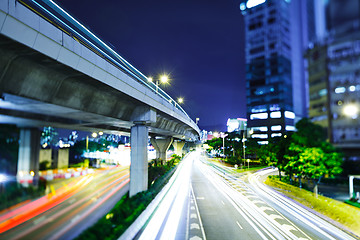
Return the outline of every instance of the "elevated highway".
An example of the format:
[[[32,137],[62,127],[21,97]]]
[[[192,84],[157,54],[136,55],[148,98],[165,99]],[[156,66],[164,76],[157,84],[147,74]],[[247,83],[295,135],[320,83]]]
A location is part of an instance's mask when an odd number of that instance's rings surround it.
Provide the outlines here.
[[[16,124],[22,128],[19,156],[19,171],[29,172],[38,168],[36,160],[39,146],[36,142],[39,137],[35,127],[49,126],[88,131],[103,131],[108,133],[131,134],[132,157],[132,176],[143,174],[147,168],[145,147],[148,142],[148,135],[152,136],[153,145],[158,147],[159,156],[163,156],[173,140],[198,141],[200,129],[181,107],[168,95],[145,77],[142,73],[130,64],[94,34],[54,2],[47,0],[1,0],[0,8],[0,124]],[[134,193],[145,189],[145,177],[140,177],[142,182],[140,188]],[[30,147],[31,151],[24,151]]]

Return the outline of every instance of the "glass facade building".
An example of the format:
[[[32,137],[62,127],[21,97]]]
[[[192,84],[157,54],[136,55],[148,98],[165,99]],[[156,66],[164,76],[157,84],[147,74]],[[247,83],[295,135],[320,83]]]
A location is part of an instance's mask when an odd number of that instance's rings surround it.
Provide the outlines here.
[[[294,131],[296,121],[307,115],[307,84],[305,72],[305,64],[303,56],[303,52],[306,48],[308,43],[307,16],[306,12],[308,11],[307,1],[293,0],[249,0],[240,2],[240,9],[245,21],[246,47],[245,51],[246,63],[247,113],[248,123],[248,127],[252,133],[252,137],[258,139],[260,143],[266,143],[268,138],[282,136],[287,131]]]

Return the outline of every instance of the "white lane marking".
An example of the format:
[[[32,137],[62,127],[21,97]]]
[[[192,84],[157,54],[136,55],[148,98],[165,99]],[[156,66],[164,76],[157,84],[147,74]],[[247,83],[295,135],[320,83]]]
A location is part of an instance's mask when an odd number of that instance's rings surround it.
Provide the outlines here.
[[[190,229],[200,229],[200,228],[199,224],[195,223],[193,223],[190,225]]]
[[[195,210],[195,207],[193,206],[192,205],[190,209],[192,210]]]
[[[282,217],[276,214],[273,214],[269,215],[270,218],[274,220],[277,219],[284,219]]]
[[[258,207],[263,211],[270,210],[271,211],[275,211],[273,209],[267,206],[260,206],[262,207]]]
[[[224,206],[226,204],[221,200],[221,202]]]
[[[206,198],[202,197],[196,197],[197,200],[204,200]]]
[[[194,236],[189,239],[191,240],[201,240],[203,239],[197,236]]]
[[[244,229],[243,228],[237,220],[236,222],[240,229]]]
[[[295,227],[291,225],[285,224],[281,226],[281,228],[286,230],[287,231],[297,231],[297,229],[295,229]]]
[[[198,201],[194,200],[194,204],[196,209],[197,214],[199,217],[199,221],[202,234],[204,240],[206,240],[206,237],[204,229],[201,218],[198,208],[197,202]],[[191,192],[195,200],[195,196],[191,182],[190,185]],[[195,237],[197,237],[196,235]],[[199,239],[201,239],[200,237]]]
[[[193,213],[190,215],[190,218],[197,218],[197,215]]]

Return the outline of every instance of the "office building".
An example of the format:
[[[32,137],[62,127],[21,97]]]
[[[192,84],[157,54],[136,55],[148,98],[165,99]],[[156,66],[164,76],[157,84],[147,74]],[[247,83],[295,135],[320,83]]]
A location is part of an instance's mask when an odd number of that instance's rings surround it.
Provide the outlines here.
[[[326,27],[324,31],[326,34],[317,37],[309,47],[306,54],[308,60],[309,88],[309,96],[310,101],[309,116],[312,121],[321,125],[327,128],[328,136],[329,140],[337,147],[341,148],[350,159],[360,159],[360,49],[360,0],[351,0],[347,1],[333,0],[328,1],[319,1],[324,3],[323,8],[326,15]]]
[[[282,136],[286,131],[294,131],[296,122],[307,115],[307,86],[305,64],[303,53],[307,47],[309,36],[313,34],[307,29],[308,21],[308,17],[307,12],[312,9],[309,4],[313,1],[291,0],[249,0],[240,2],[240,10],[244,17],[245,24],[246,44],[245,52],[246,60],[247,115],[248,121],[248,128],[251,130],[253,138],[258,139],[258,143],[262,144],[266,144],[269,138]]]

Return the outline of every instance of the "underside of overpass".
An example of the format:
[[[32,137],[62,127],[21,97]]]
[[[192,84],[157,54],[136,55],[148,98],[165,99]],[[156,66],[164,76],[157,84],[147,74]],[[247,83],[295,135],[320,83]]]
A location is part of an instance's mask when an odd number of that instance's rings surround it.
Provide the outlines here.
[[[50,126],[88,131],[100,131],[128,135],[138,112],[142,109],[151,107],[115,89],[84,74],[62,64],[42,54],[4,36],[0,34],[0,92],[1,96],[0,103],[0,123],[15,124],[21,127],[36,126]],[[186,138],[195,138],[196,132],[189,135],[190,127],[186,127],[177,120],[166,113],[156,111],[156,121],[148,124],[150,134],[175,137],[180,139]]]

